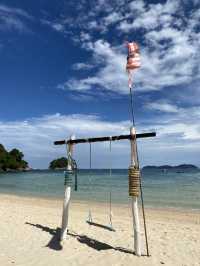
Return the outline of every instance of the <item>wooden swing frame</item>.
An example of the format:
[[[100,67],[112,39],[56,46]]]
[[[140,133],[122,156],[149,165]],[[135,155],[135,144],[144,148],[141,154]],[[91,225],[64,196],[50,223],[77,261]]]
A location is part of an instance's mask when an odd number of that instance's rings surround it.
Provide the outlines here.
[[[75,136],[71,136],[68,140],[63,140],[55,141],[53,145],[67,145],[67,152],[68,162],[67,171],[72,171],[72,159],[73,149],[74,145],[83,143],[102,142],[109,141],[130,140],[131,146],[131,166],[137,165],[139,166],[137,158],[135,162],[134,154],[133,150],[136,143],[136,139],[143,138],[155,137],[157,132],[150,132],[135,134],[135,130],[131,126],[129,135],[107,136],[103,137],[85,138],[75,139]],[[141,247],[140,226],[139,219],[138,202],[138,198],[134,196],[131,196],[132,200],[133,227],[134,231],[134,246],[136,255],[141,256]],[[65,189],[63,205],[62,224],[60,241],[67,239],[68,229],[69,206],[71,197],[71,187],[69,184],[65,184]]]

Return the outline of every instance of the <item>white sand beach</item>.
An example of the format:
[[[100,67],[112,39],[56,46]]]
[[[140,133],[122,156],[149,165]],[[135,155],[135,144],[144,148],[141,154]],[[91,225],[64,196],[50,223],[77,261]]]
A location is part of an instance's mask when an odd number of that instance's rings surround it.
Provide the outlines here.
[[[162,265],[185,266],[200,265],[200,212],[196,211],[176,210],[157,210],[149,209],[146,211],[149,239],[150,257],[143,256],[139,258],[132,253],[133,247],[132,224],[131,212],[129,206],[119,205],[113,206],[114,217],[113,222],[116,232],[112,232],[103,228],[96,226],[89,226],[85,221],[87,215],[88,207],[86,202],[73,202],[70,207],[69,238],[61,244],[58,240],[60,228],[62,209],[62,201],[58,200],[51,200],[35,198],[29,198],[6,195],[1,195],[0,214],[1,219],[0,224],[0,265],[5,266],[9,265],[28,266],[32,265],[36,266],[49,265],[47,266],[78,265],[86,265],[90,266],[95,265],[136,265]],[[92,210],[94,221],[104,225],[108,225],[108,206],[103,204],[92,203]],[[143,247],[143,252],[145,255],[145,247]],[[143,244],[144,242],[144,233],[143,235]]]

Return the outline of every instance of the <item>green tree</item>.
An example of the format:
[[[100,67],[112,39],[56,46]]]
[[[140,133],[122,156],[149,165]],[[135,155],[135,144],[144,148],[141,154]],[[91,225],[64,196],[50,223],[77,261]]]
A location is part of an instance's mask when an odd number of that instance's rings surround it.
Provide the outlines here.
[[[56,159],[50,162],[49,167],[51,169],[62,168],[66,168],[67,166],[67,159],[66,157],[63,157]]]
[[[24,169],[28,167],[28,163],[27,162],[23,160],[24,154],[19,150],[15,148],[16,149],[13,149],[9,152],[8,153],[2,144],[0,144],[0,170],[3,171],[1,170],[5,171],[9,169],[16,170],[20,169]]]
[[[3,145],[1,143],[0,146],[0,155],[3,154],[7,153],[7,152]]]
[[[20,163],[16,161],[16,159],[8,154],[6,158],[5,167],[6,169],[10,169],[14,170],[19,168],[20,167]]]
[[[16,161],[21,162],[21,161],[24,156],[24,154],[17,149],[15,148],[16,149],[12,149],[9,153],[12,157],[16,159]]]
[[[5,170],[6,168],[5,164],[6,162],[7,152],[3,145],[1,143],[0,146],[0,170]]]

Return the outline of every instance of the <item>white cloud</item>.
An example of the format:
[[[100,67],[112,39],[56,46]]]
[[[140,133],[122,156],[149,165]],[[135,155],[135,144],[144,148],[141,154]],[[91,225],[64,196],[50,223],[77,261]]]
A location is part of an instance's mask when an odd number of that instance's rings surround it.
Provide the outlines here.
[[[178,135],[181,139],[190,140],[200,140],[200,135],[199,137],[200,131],[200,126],[196,124],[184,123],[173,123],[164,127],[161,126],[159,129],[160,134],[164,134],[169,136],[170,134],[174,134]],[[166,144],[167,146],[167,143]]]
[[[146,107],[149,109],[157,110],[162,112],[177,113],[178,111],[178,110],[177,106],[170,104],[166,102],[148,102],[150,103],[146,104]]]
[[[99,117],[92,115],[80,115],[78,114],[65,116],[58,114],[53,115],[47,115],[42,117],[29,119],[25,121],[0,122],[0,135],[1,143],[5,145],[9,149],[16,147],[21,149],[24,153],[26,158],[31,161],[42,159],[40,160],[46,160],[45,164],[47,164],[47,161],[63,154],[65,148],[61,150],[53,145],[53,141],[65,138],[69,138],[70,135],[75,133],[77,138],[78,137],[104,136],[105,134],[110,135],[121,133],[127,133],[128,122],[124,121],[118,123],[102,121]],[[82,150],[82,156],[84,156],[84,150]]]
[[[129,3],[129,7],[132,12],[138,12],[136,11],[140,12],[144,12],[145,8],[145,4],[143,0],[139,0],[141,1],[132,1]]]
[[[77,37],[73,36],[74,41],[79,42],[82,49],[86,49],[92,53],[91,59],[99,69],[95,74],[85,76],[80,80],[73,77],[65,83],[65,88],[72,90],[93,90],[94,86],[119,93],[128,93],[127,86],[127,76],[125,72],[126,56],[126,50],[122,43],[116,45],[116,41],[122,40],[123,36],[136,36],[140,36],[142,40],[145,44],[141,46],[141,55],[142,65],[140,69],[135,72],[134,79],[137,90],[146,91],[166,89],[173,86],[186,86],[192,82],[200,79],[199,55],[200,41],[200,36],[197,29],[200,16],[200,9],[192,10],[188,15],[188,21],[185,20],[183,4],[179,1],[173,1],[169,0],[164,3],[152,4],[145,3],[144,1],[134,1],[124,4],[120,1],[113,3],[109,3],[98,1],[92,11],[85,15],[83,11],[84,5],[79,9],[83,12],[78,18],[77,25],[71,24],[71,27],[76,27],[88,38]],[[113,34],[113,28],[115,29],[114,44],[107,40],[106,34]],[[110,33],[110,27],[112,27],[112,31]],[[100,19],[98,14],[101,14]],[[94,33],[99,37],[97,38]]]
[[[3,12],[9,14],[13,14],[17,15],[30,19],[32,19],[32,17],[29,13],[22,9],[18,8],[9,7],[5,5],[1,4],[0,5],[0,12]]]
[[[52,28],[56,30],[57,31],[61,32],[64,31],[64,26],[62,24],[58,23],[54,23],[53,25],[52,23]]]
[[[118,22],[123,19],[123,16],[120,14],[122,13],[116,12],[115,11],[111,13],[105,17],[104,17],[103,21],[104,25],[105,28],[110,25]]]
[[[71,67],[75,70],[87,70],[92,68],[95,66],[86,63],[80,62],[75,64]]]
[[[5,5],[0,4],[0,30],[4,31],[11,30],[16,30],[19,32],[28,32],[30,31],[26,24],[25,20],[33,20],[33,17],[27,12],[22,9],[17,8],[9,7]]]
[[[157,47],[155,50],[150,52],[148,48],[141,47],[141,55],[142,67],[138,70],[134,72],[134,81],[137,86],[137,90],[145,91],[154,90],[159,90],[169,86],[175,86],[183,84],[188,84],[194,80],[199,78],[199,73],[194,71],[198,66],[198,56],[194,56],[198,48],[195,44],[189,42],[189,38],[180,33],[172,29],[170,30],[163,30],[163,32],[156,33],[156,37],[153,39],[153,32],[151,32],[150,40],[157,46],[157,40],[154,39],[159,35],[160,40],[170,38],[174,43],[166,49]],[[75,90],[86,90],[93,89],[95,84],[101,88],[116,92],[117,93],[128,93],[127,84],[127,75],[125,70],[126,58],[124,51],[126,50],[121,46],[116,46],[112,47],[108,42],[102,40],[98,40],[93,43],[89,42],[83,44],[83,47],[88,50],[92,51],[93,55],[93,60],[99,68],[96,75],[87,77],[80,80],[73,78],[65,83],[66,89]]]
[[[174,145],[183,145],[183,142],[186,147],[189,143],[191,145],[192,141],[197,141],[196,148],[200,146],[200,125],[196,122],[200,120],[200,110],[199,106],[189,107],[185,108],[170,104],[163,101],[158,102],[148,103],[145,107],[153,109],[158,110],[162,113],[158,116],[154,116],[154,125],[157,129],[158,133],[165,139],[165,145],[169,145],[165,138],[170,139],[174,142]],[[188,142],[184,142],[185,139]],[[169,114],[172,113],[173,115]]]
[[[98,86],[108,90],[117,92],[122,93],[126,93],[127,83],[127,75],[125,69],[125,63],[124,57],[120,50],[121,47],[112,48],[108,42],[101,40],[94,42],[88,42],[84,44],[85,49],[93,52],[94,57],[92,61],[97,63],[95,65],[97,68],[98,64],[104,65],[100,69],[95,76],[90,76],[86,78],[79,80],[72,78],[64,84],[66,89],[83,91],[92,89],[94,86]]]
[[[135,2],[133,1],[130,5],[132,12],[131,20],[132,21],[129,21],[125,20],[120,23],[119,27],[122,31],[129,32],[129,31],[134,29],[143,28],[147,30],[149,30],[165,25],[165,26],[169,25],[172,21],[173,19],[172,14],[174,14],[178,12],[179,4],[178,6],[178,1],[167,1],[166,3],[162,4],[161,3],[155,4],[150,4],[145,6],[144,2],[142,1]]]
[[[91,38],[90,34],[87,33],[82,31],[80,34],[80,40],[83,42],[92,40],[91,39]]]
[[[30,162],[33,167],[47,167],[49,161],[57,157],[65,155],[65,147],[52,145],[55,140],[67,139],[71,134],[75,134],[77,138],[82,137],[106,136],[125,134],[129,133],[130,121],[111,122],[102,120],[100,117],[93,115],[79,115],[81,114],[67,115],[55,114],[53,115],[48,115],[37,118],[28,119],[25,121],[20,121],[0,122],[0,136],[1,142],[6,148],[11,149],[17,147],[23,151],[26,159]],[[170,159],[170,153],[177,154],[182,150],[182,152],[186,149],[191,155],[190,160],[196,160],[195,157],[200,148],[200,126],[193,123],[196,119],[200,120],[200,112],[199,108],[191,108],[178,113],[174,113],[173,118],[165,117],[160,116],[150,124],[145,121],[140,125],[138,125],[138,131],[152,131],[152,126],[157,130],[157,137],[154,139],[139,140],[139,146],[142,162],[142,164],[153,163],[167,163]],[[112,153],[113,167],[126,167],[129,163],[129,156],[130,148],[128,142],[113,142],[113,151]],[[93,144],[94,167],[108,167],[109,145],[106,143]],[[80,167],[88,167],[88,160],[89,152],[88,145],[77,145],[75,156],[77,159]],[[157,160],[161,152],[164,157],[162,162],[162,156]],[[187,156],[185,156],[185,161],[188,161]],[[185,119],[185,123],[182,123],[183,119]],[[179,162],[178,156],[176,161]],[[141,126],[145,124],[145,128]]]
[[[46,19],[40,19],[40,23],[43,25],[45,25],[52,29],[52,30],[61,34],[65,34],[64,35],[68,33],[68,32],[65,26],[65,23],[58,21],[60,20],[53,21]]]

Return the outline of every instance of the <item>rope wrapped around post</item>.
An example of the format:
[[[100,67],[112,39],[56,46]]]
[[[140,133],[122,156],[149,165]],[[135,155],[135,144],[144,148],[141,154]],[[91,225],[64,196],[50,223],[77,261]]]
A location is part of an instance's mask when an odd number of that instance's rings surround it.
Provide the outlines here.
[[[140,193],[140,170],[137,168],[133,166],[130,166],[129,169],[129,196],[138,197]]]
[[[71,170],[68,170],[64,171],[64,185],[70,187],[72,186],[72,179],[73,171]]]
[[[76,161],[74,160],[70,154],[68,154],[68,164],[70,164],[71,168],[66,170],[65,172],[64,170],[64,185],[67,186],[72,187],[73,182],[72,179],[73,174],[75,178],[74,186],[74,190],[77,191],[78,189],[78,182],[77,173],[78,169]]]

